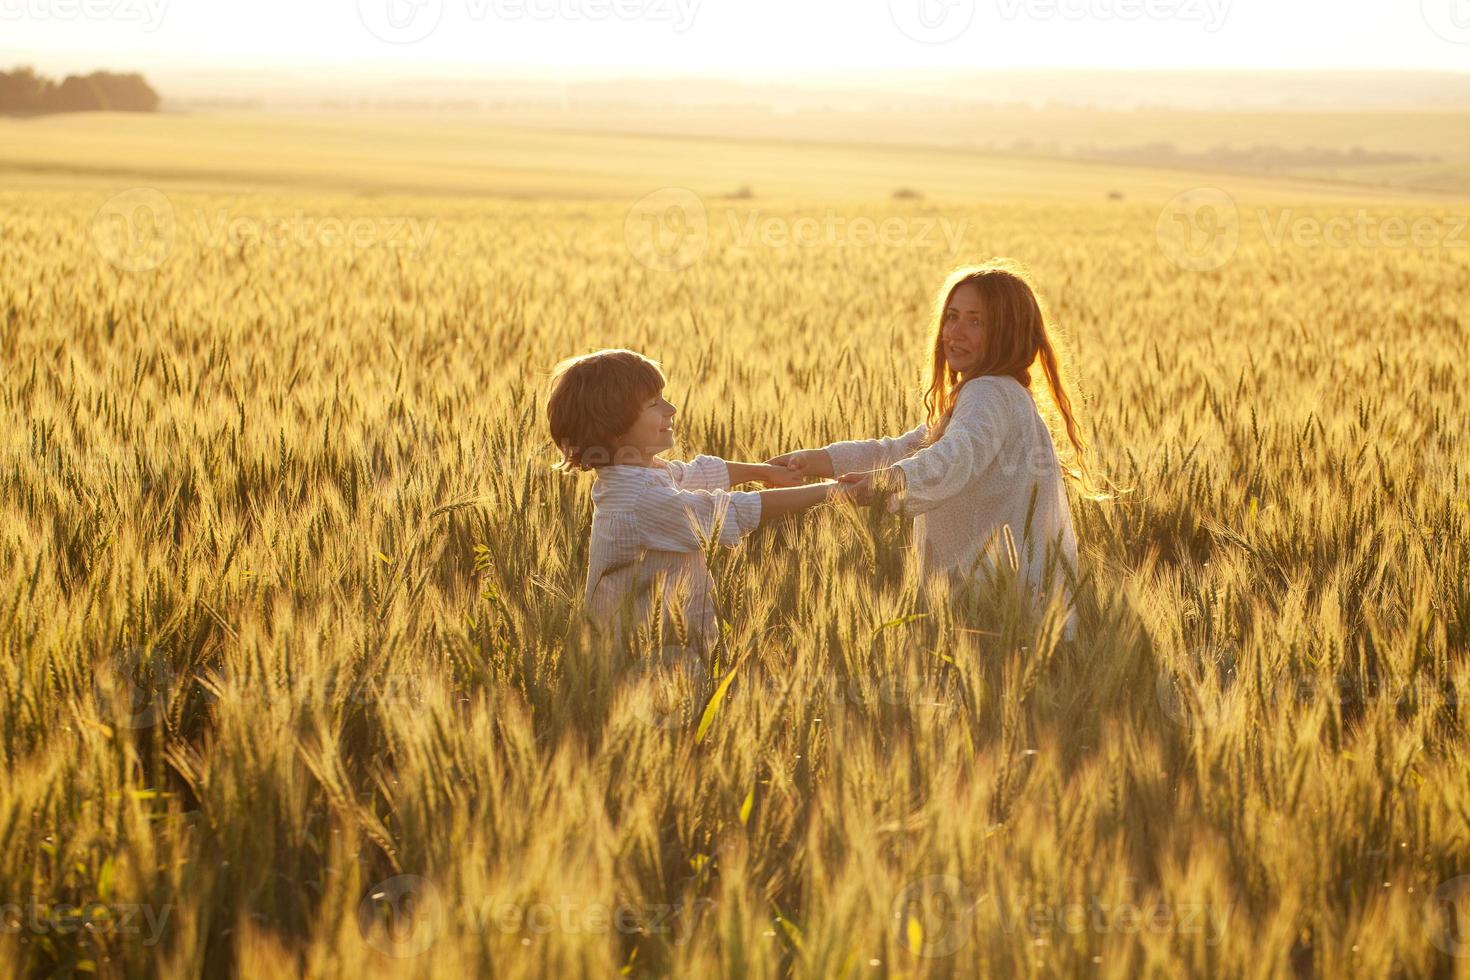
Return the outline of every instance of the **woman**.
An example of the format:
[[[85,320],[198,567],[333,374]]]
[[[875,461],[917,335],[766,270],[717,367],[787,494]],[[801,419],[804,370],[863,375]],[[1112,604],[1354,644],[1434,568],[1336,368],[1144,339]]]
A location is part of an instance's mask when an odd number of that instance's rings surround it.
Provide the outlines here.
[[[927,421],[899,437],[834,443],[822,449],[793,452],[769,460],[805,477],[841,477],[858,503],[868,503],[876,490],[892,491],[888,510],[915,517],[915,535],[925,576],[944,575],[954,584],[1012,567],[1029,589],[1031,601],[1040,603],[1060,593],[1068,614],[1064,635],[1070,639],[1076,631],[1072,592],[1077,562],[1077,547],[1060,462],[1049,431],[1031,393],[1031,368],[1039,363],[1080,464],[1084,448],[1040,304],[1023,274],[1009,263],[998,261],[956,271],[947,281],[937,297],[930,383],[925,398]],[[1068,469],[1067,474],[1082,480],[1081,471]]]

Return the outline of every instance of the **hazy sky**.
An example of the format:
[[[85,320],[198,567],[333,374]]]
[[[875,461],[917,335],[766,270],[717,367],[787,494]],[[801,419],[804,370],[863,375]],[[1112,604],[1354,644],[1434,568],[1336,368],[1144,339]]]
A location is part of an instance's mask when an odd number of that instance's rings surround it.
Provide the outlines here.
[[[30,63],[49,73],[91,68],[178,69],[345,65],[426,75],[517,74],[584,76],[591,74],[697,74],[762,79],[879,69],[931,68],[1382,68],[1470,70],[1470,0],[904,0],[0,0],[0,64]]]

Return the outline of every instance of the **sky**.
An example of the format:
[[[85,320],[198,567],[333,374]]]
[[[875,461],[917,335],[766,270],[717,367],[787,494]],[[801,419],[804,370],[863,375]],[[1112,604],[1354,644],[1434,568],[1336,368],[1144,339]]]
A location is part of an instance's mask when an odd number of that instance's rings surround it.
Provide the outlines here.
[[[844,73],[922,69],[1266,69],[1368,68],[1470,71],[1470,0],[884,0],[0,0],[0,67],[27,63],[46,73],[93,70],[329,68],[430,77],[505,76],[578,79],[608,75],[685,75],[785,82]]]

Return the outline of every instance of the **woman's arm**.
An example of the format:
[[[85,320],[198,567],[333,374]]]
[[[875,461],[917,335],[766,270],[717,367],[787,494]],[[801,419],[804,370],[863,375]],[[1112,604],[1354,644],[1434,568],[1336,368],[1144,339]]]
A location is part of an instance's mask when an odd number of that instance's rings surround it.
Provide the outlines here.
[[[844,441],[831,444],[824,449],[832,461],[834,471],[837,475],[882,469],[892,465],[921,449],[927,428],[923,423],[902,435],[869,440]]]
[[[889,510],[913,516],[930,510],[959,493],[999,455],[1009,429],[1013,408],[1000,382],[989,378],[977,378],[965,384],[958,395],[954,412],[941,437],[932,444],[893,464],[888,474],[890,487],[896,492],[889,505]]]
[[[768,461],[771,465],[784,466],[803,477],[832,478],[846,473],[870,471],[889,466],[920,448],[927,428],[922,424],[901,436],[869,440],[837,442],[818,450],[805,450],[784,454]]]

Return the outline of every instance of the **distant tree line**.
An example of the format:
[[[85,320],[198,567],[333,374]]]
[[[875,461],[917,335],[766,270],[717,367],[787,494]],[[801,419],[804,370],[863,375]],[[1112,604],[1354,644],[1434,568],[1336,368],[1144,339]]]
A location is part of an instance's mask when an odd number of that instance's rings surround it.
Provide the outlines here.
[[[147,112],[156,112],[161,99],[141,74],[121,74],[101,71],[86,75],[70,75],[59,83],[38,74],[30,67],[22,67],[8,73],[0,72],[0,114],[32,114],[105,110]]]

